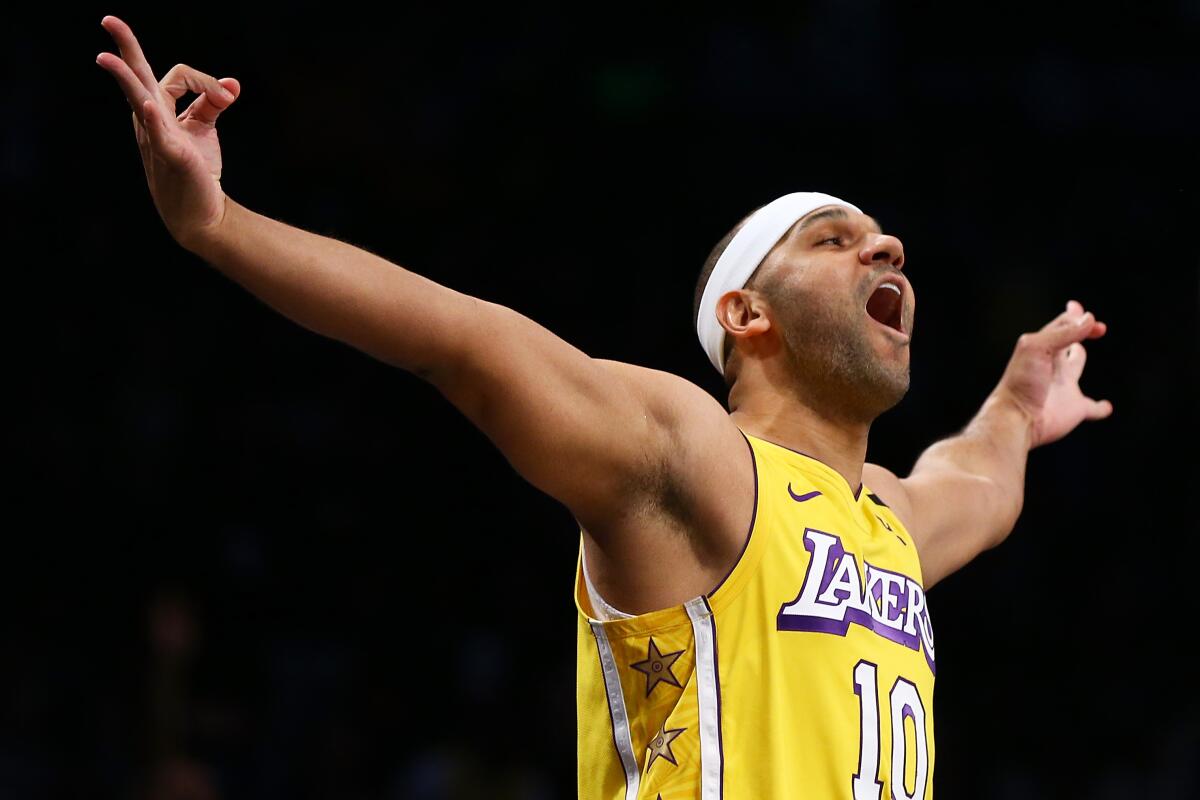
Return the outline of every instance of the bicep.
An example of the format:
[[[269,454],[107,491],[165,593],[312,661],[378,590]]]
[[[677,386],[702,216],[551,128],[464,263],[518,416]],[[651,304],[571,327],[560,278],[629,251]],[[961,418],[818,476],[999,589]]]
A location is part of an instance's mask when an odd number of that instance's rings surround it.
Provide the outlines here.
[[[475,316],[451,367],[428,379],[474,424],[486,434],[518,472],[533,485],[565,504],[583,522],[598,525],[655,492],[664,472],[676,407],[670,383],[641,377],[636,368],[592,358],[528,318],[506,307],[481,301]]]
[[[983,551],[996,545],[1004,534],[996,529],[996,520],[1004,517],[1004,493],[994,482],[985,477],[956,470],[925,470],[902,479],[880,465],[865,464],[863,479],[885,498],[912,537],[920,559],[925,590],[967,564]]]

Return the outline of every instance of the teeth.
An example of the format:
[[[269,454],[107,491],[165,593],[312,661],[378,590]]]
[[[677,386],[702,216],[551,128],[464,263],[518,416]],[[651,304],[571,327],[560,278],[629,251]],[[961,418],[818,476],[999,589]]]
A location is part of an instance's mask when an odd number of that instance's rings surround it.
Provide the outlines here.
[[[878,288],[888,288],[892,290],[899,295],[903,293],[898,286],[893,283],[889,282],[885,282]]]

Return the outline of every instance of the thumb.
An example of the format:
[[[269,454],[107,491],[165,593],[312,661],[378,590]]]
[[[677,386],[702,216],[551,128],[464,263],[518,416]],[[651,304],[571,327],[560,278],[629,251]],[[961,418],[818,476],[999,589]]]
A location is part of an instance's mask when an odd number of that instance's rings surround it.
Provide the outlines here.
[[[1086,413],[1087,420],[1098,420],[1107,418],[1114,412],[1113,404],[1107,400],[1092,400],[1088,400],[1089,407]]]
[[[212,80],[214,85],[228,94],[223,96],[212,90],[206,90],[199,94],[189,107],[186,113],[185,117],[199,120],[214,126],[220,114],[235,102],[240,92],[240,85],[235,78],[226,78],[219,80]]]

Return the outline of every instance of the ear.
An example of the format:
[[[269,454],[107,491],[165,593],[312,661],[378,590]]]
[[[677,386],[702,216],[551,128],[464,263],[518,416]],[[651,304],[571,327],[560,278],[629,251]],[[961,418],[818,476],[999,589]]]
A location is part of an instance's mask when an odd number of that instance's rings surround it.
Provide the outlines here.
[[[767,332],[771,327],[771,320],[767,313],[767,304],[762,296],[751,290],[742,289],[728,291],[718,299],[716,309],[717,319],[730,338],[746,342]]]

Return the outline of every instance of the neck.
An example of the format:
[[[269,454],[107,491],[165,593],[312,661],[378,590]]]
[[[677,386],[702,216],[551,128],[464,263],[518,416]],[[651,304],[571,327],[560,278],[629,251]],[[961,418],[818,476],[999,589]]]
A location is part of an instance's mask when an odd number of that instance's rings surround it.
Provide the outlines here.
[[[747,391],[739,379],[730,392],[731,419],[744,431],[755,436],[801,452],[826,464],[843,476],[855,497],[860,495],[870,422],[848,420],[821,409],[819,403],[811,403],[792,394],[774,391]]]

